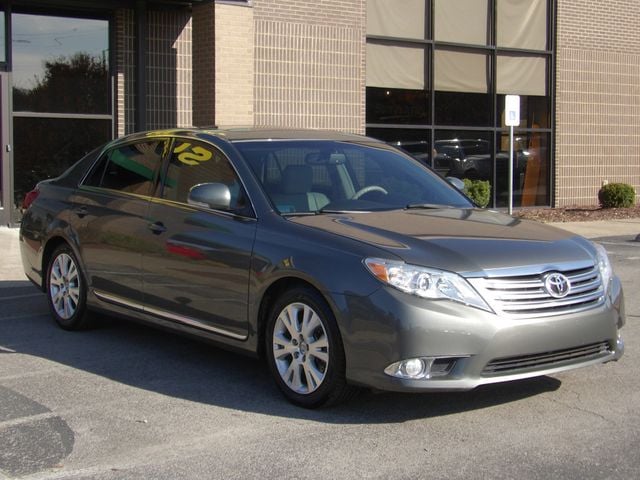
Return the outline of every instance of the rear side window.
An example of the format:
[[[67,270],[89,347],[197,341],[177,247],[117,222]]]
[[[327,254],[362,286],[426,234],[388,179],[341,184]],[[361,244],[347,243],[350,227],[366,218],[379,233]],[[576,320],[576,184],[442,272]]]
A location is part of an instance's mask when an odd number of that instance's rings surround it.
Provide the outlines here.
[[[222,153],[210,144],[189,139],[175,139],[167,170],[162,176],[162,198],[176,202],[187,203],[189,192],[196,185],[206,183],[222,183],[228,186],[231,194],[231,210],[238,210],[247,206],[246,196],[236,173],[229,161]]]
[[[142,195],[151,195],[155,176],[160,166],[168,142],[164,140],[153,140],[129,144],[112,149],[101,158],[85,181],[84,185],[104,188]]]

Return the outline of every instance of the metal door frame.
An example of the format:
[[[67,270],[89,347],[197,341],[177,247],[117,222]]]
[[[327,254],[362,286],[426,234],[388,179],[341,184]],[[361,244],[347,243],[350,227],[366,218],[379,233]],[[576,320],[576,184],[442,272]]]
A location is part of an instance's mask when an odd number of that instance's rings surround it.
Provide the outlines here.
[[[1,186],[2,198],[0,198],[0,226],[11,225],[11,214],[13,202],[13,163],[12,132],[12,110],[10,90],[11,74],[7,72],[0,71],[0,163],[2,184]]]

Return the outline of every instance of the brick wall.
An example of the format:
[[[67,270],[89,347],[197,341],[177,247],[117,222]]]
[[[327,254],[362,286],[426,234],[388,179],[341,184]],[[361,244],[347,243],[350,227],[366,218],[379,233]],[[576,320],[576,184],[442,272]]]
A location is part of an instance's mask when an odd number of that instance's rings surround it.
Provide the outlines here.
[[[191,14],[187,11],[149,11],[147,29],[147,83],[146,87],[147,113],[147,129],[190,126],[192,121],[191,96]],[[136,83],[135,24],[134,10],[118,9],[115,16],[117,56],[115,60],[115,80],[116,136],[122,136],[135,130]]]
[[[215,21],[215,123],[220,126],[252,126],[254,122],[254,77],[255,73],[254,60],[254,9],[241,5],[232,5],[219,3],[215,5],[216,16]]]
[[[147,125],[148,129],[192,126],[192,79],[191,75],[192,61],[192,44],[191,11],[148,11],[147,50]]]
[[[597,204],[597,193],[603,181],[630,183],[640,194],[640,3],[636,0],[557,0],[556,108],[555,206]]]
[[[364,133],[365,49],[366,1],[362,0],[254,0],[255,34],[255,119],[256,125],[330,129]]]
[[[215,48],[216,44],[215,39],[216,28],[215,21],[217,7],[212,3],[193,5],[192,24],[192,58],[193,98],[197,100],[193,102],[193,124],[197,126],[210,126],[216,124],[215,115],[216,84],[217,80],[215,69],[216,61]]]

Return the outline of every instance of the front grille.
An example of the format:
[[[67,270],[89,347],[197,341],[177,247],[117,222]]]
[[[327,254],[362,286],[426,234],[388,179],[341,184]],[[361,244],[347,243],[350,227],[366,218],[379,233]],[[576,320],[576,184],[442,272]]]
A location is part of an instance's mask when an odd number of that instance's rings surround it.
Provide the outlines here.
[[[489,278],[474,278],[468,279],[487,301],[496,313],[521,318],[542,317],[582,311],[601,305],[604,301],[604,291],[598,269],[594,266],[566,271],[559,271],[569,279],[571,286],[568,296],[561,298],[553,298],[544,287],[544,276],[550,272],[533,275],[508,276]]]
[[[585,360],[595,359],[612,353],[607,341],[572,348],[527,355],[500,358],[493,360],[486,365],[482,372],[483,376],[499,375],[534,369],[550,368],[566,364],[576,363],[576,360]]]

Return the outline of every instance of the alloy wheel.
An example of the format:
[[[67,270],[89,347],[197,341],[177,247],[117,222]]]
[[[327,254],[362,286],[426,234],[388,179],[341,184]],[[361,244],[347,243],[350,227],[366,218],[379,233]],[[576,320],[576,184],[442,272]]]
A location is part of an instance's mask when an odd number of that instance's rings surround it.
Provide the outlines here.
[[[49,285],[49,292],[51,303],[56,313],[61,319],[68,320],[77,312],[80,300],[80,277],[78,269],[73,258],[65,253],[61,253],[54,260],[50,270]]]
[[[272,335],[273,355],[279,375],[288,388],[299,394],[310,394],[319,388],[325,378],[329,364],[329,342],[326,329],[322,319],[310,306],[300,302],[288,304],[281,312],[276,319]]]

